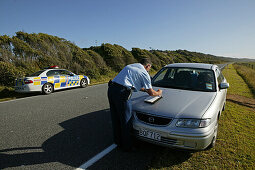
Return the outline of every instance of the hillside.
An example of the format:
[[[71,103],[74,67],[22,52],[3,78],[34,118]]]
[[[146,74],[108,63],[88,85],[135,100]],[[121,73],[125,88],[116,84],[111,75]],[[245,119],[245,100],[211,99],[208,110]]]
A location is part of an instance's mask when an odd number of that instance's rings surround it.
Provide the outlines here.
[[[225,58],[211,55],[183,50],[169,51],[153,50],[149,51],[144,49],[134,48],[130,51],[117,44],[112,45],[107,43],[100,46],[93,46],[89,48],[81,48],[67,40],[54,36],[42,33],[35,34],[35,33],[30,34],[23,32],[17,32],[15,36],[11,37],[6,35],[0,36],[0,72],[1,76],[0,81],[0,85],[5,86],[12,86],[15,78],[19,76],[24,76],[49,66],[52,65],[57,65],[61,68],[64,68],[72,71],[78,74],[84,74],[89,76],[90,78],[97,79],[103,76],[111,75],[121,70],[125,65],[137,62],[142,58],[147,57],[151,59],[153,63],[153,69],[156,71],[165,65],[170,63],[187,62],[210,63],[217,63],[226,62]]]

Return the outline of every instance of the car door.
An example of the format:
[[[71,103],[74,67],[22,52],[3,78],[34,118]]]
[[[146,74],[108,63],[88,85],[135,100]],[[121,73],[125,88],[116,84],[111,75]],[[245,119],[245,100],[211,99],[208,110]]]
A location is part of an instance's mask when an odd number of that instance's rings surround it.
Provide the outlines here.
[[[66,79],[67,87],[74,87],[78,85],[79,85],[79,76],[78,76],[71,72],[67,70],[63,70],[64,74],[65,72]]]
[[[69,72],[65,70],[59,70],[60,74],[60,88],[67,88],[68,86],[68,80]]]
[[[47,82],[53,84],[54,88],[55,89],[59,89],[60,87],[60,74],[59,70],[54,70],[56,69],[52,70],[51,70],[46,73],[47,77]]]

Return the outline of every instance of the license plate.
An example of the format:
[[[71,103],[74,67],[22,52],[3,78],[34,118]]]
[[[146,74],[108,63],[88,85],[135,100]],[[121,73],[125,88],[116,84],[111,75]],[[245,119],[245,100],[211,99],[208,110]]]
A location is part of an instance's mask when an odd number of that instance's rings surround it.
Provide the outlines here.
[[[140,129],[139,132],[139,136],[145,137],[151,139],[153,139],[159,141],[161,140],[161,135],[159,133],[151,131],[144,129]]]
[[[24,87],[15,87],[15,90],[24,90]]]

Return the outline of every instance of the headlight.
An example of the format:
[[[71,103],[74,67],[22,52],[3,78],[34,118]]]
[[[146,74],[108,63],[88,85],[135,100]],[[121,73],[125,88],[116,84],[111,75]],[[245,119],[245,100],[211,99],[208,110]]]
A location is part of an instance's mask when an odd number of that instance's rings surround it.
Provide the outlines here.
[[[179,119],[176,124],[177,127],[186,127],[193,128],[202,127],[206,127],[210,125],[210,119]]]

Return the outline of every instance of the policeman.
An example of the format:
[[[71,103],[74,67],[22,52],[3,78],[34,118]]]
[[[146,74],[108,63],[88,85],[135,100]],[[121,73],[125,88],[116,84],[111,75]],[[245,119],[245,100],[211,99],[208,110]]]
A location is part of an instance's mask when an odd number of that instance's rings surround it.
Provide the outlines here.
[[[128,65],[122,70],[120,72],[113,80],[109,82],[108,86],[108,98],[110,106],[111,115],[112,121],[114,142],[123,150],[126,151],[132,149],[132,118],[132,108],[130,98],[133,91],[139,91],[147,92],[151,96],[161,96],[163,91],[159,89],[156,91],[152,89],[151,80],[150,76],[148,73],[151,68],[152,64],[149,59],[145,58],[146,59],[142,59],[140,63],[136,63]]]

